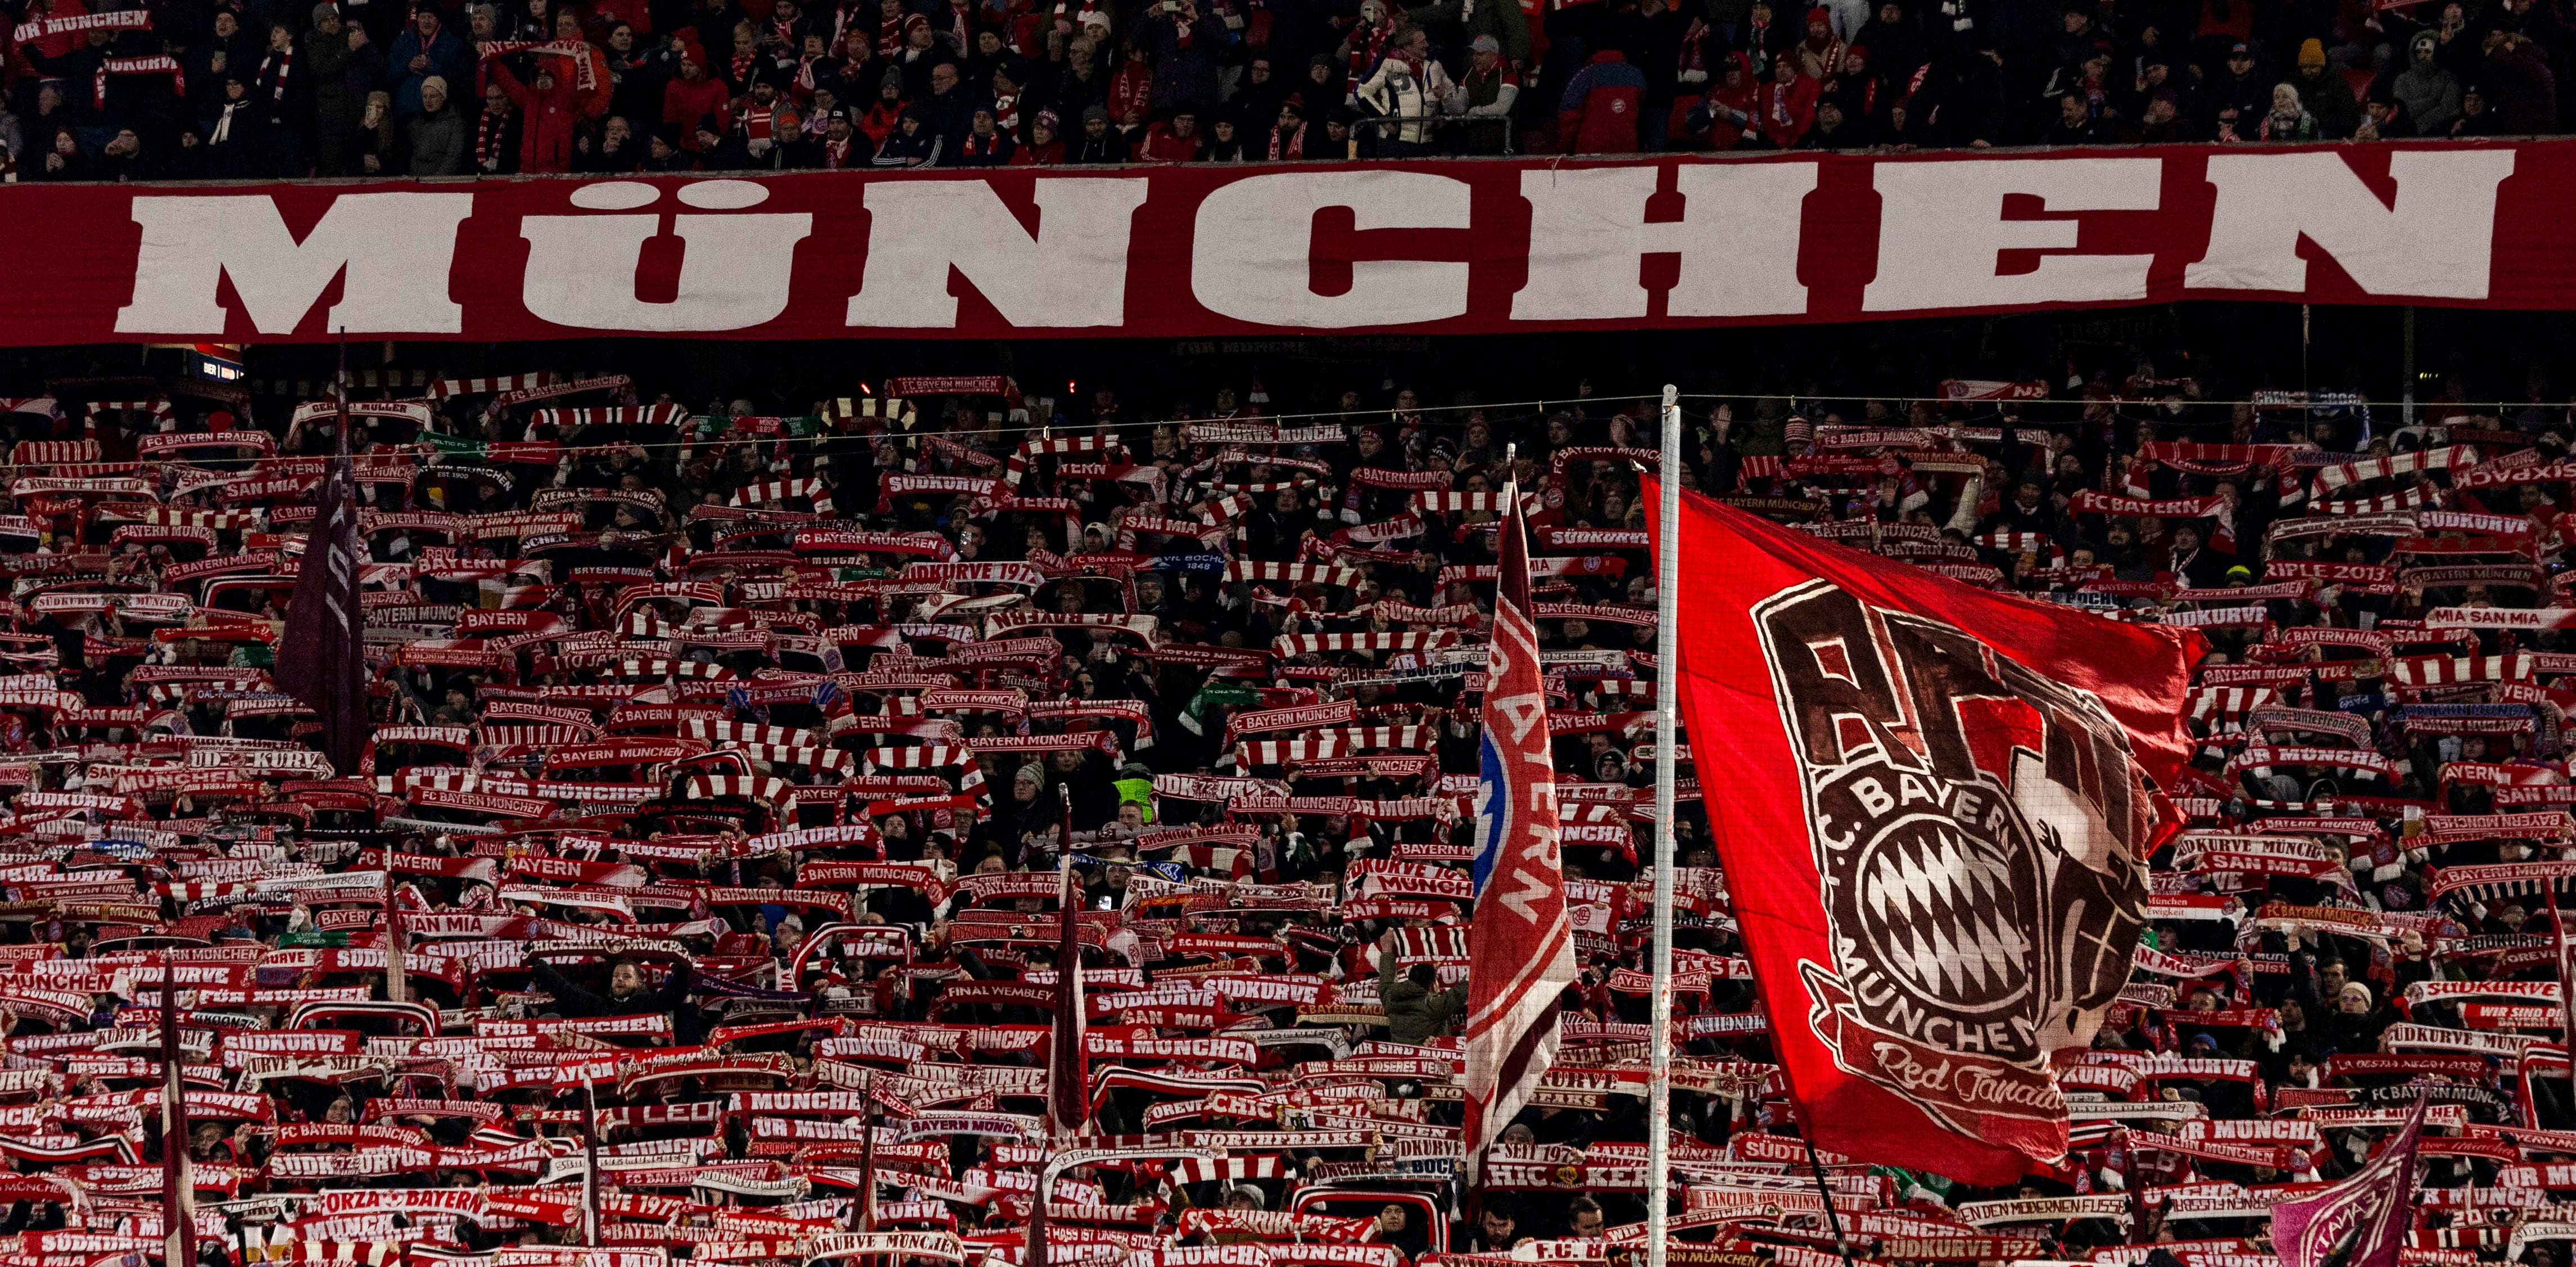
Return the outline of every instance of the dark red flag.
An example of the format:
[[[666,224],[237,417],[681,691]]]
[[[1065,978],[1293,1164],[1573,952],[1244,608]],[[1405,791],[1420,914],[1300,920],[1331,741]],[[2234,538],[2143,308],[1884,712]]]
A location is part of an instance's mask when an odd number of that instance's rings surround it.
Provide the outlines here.
[[[338,448],[321,488],[318,507],[299,567],[276,657],[274,676],[280,688],[319,714],[322,748],[341,777],[355,774],[367,735],[363,613],[359,596],[361,550],[349,450],[349,424],[344,403],[338,426]]]
[[[2189,750],[2181,705],[2199,637],[1970,587],[1693,496],[1684,497],[1679,546],[1680,696],[1690,751],[1733,902],[1789,1081],[1817,1147],[1983,1185],[2013,1181],[2029,1159],[2055,1160],[2065,1152],[2068,1113],[2048,1063],[2051,1051],[2087,1045],[2128,974],[2147,904],[2144,860],[2167,831],[2141,773],[2168,787]]]
[[[1048,1082],[1047,1125],[1052,1137],[1078,1135],[1087,1123],[1089,1104],[1084,1036],[1085,1007],[1078,925],[1085,892],[1073,875],[1072,813],[1068,790],[1059,789],[1064,798],[1058,863],[1060,868],[1058,916],[1060,923]]]

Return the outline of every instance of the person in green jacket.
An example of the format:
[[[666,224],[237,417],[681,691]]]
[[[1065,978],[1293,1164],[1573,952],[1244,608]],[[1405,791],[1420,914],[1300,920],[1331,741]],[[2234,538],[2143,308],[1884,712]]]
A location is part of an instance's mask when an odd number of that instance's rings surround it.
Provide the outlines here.
[[[1380,1001],[1386,1012],[1393,1042],[1418,1045],[1437,1035],[1466,1004],[1467,988],[1465,981],[1445,991],[1436,990],[1437,970],[1432,964],[1418,964],[1400,976],[1396,968],[1399,936],[1391,931],[1380,939]]]

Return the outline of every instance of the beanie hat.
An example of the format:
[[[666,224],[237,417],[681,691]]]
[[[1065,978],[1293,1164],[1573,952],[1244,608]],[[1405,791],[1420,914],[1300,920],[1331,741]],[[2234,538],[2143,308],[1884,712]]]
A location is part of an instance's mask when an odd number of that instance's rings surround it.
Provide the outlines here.
[[[2321,41],[2312,37],[2302,42],[2296,58],[2297,64],[2301,69],[2324,68],[2327,60]]]
[[[325,17],[337,18],[339,13],[337,4],[329,0],[323,0],[315,5],[312,11],[312,21],[318,25]]]

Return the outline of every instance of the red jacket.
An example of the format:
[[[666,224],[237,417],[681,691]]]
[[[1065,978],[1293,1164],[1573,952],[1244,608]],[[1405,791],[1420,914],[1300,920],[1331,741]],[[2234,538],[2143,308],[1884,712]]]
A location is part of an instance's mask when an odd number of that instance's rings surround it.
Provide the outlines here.
[[[693,83],[684,79],[675,79],[666,85],[662,122],[678,124],[681,130],[681,148],[694,153],[700,148],[695,128],[702,116],[715,115],[715,132],[720,136],[730,129],[729,90],[721,80],[707,76]]]
[[[495,79],[522,113],[520,172],[560,174],[570,172],[574,149],[575,126],[580,117],[580,95],[577,83],[558,78],[552,87],[543,91],[519,82],[502,61],[491,62]]]
[[[1776,146],[1783,149],[1792,148],[1812,125],[1820,89],[1816,81],[1800,76],[1784,87],[1775,80],[1763,83],[1759,93],[1760,125],[1765,135]]]
[[[1558,141],[1563,152],[1583,154],[1623,154],[1638,151],[1645,76],[1617,50],[1597,51],[1569,80],[1560,102]]]
[[[1137,161],[1160,163],[1177,163],[1194,161],[1200,150],[1203,138],[1195,134],[1186,138],[1174,134],[1169,124],[1157,123],[1149,127],[1134,156]]]
[[[1151,117],[1153,74],[1150,64],[1142,61],[1128,61],[1112,77],[1107,107],[1112,124],[1124,126],[1132,114],[1138,118]]]

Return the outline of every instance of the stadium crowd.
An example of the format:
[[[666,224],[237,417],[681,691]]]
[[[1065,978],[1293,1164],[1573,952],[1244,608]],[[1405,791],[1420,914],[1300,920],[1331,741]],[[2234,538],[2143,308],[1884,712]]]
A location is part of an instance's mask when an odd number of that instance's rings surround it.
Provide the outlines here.
[[[14,578],[0,681],[0,1157],[0,1256],[33,1267],[160,1252],[163,1151],[192,1157],[202,1260],[581,1266],[587,1167],[613,1261],[1016,1260],[1046,1163],[1049,1261],[1186,1264],[1600,1261],[1643,1240],[1654,596],[1637,477],[1661,426],[1652,400],[1434,409],[1394,386],[1280,417],[1256,382],[1183,406],[1025,397],[1007,377],[902,380],[792,416],[640,395],[629,377],[533,373],[360,390],[352,411],[374,727],[360,772],[335,778],[272,677],[280,619],[340,415],[330,404],[199,383],[67,379],[12,400],[0,565]],[[2126,381],[1946,382],[1915,401],[1690,400],[1679,479],[1736,505],[1955,579],[2205,634],[2191,716],[2205,742],[2192,785],[2161,789],[2188,830],[2159,849],[2134,981],[2060,1079],[2074,1108],[2073,1151],[2001,1191],[1801,1150],[1694,789],[1721,772],[1682,765],[1673,1161],[1680,1235],[1723,1263],[1887,1263],[2071,1259],[2177,1267],[2262,1267],[2268,1204],[2351,1172],[2422,1097],[2433,1105],[2412,1263],[2560,1262],[2576,1156],[2549,863],[2571,848],[2561,506],[2576,488],[2570,411],[2435,405],[2410,426],[2346,397],[2278,393],[2229,404],[2146,370]],[[1557,1063],[1472,1185],[1462,1185],[1457,1078],[1480,674],[1504,481],[1528,492],[1580,985],[1563,995]],[[1090,1147],[1059,1155],[1038,1127],[1064,908],[1085,959]],[[165,1007],[188,1086],[186,1143],[161,1138]]]
[[[0,122],[14,179],[57,181],[667,172],[1391,158],[1421,155],[1748,149],[1897,150],[2132,142],[2238,142],[2527,135],[2559,132],[2567,112],[2556,86],[2576,49],[2554,0],[2173,0],[2117,7],[2106,0],[1830,0],[1805,8],[1758,0],[1600,0],[1551,8],[1526,0],[1144,0],[585,0],[486,0],[476,3],[11,0],[0,60],[8,110]]]

